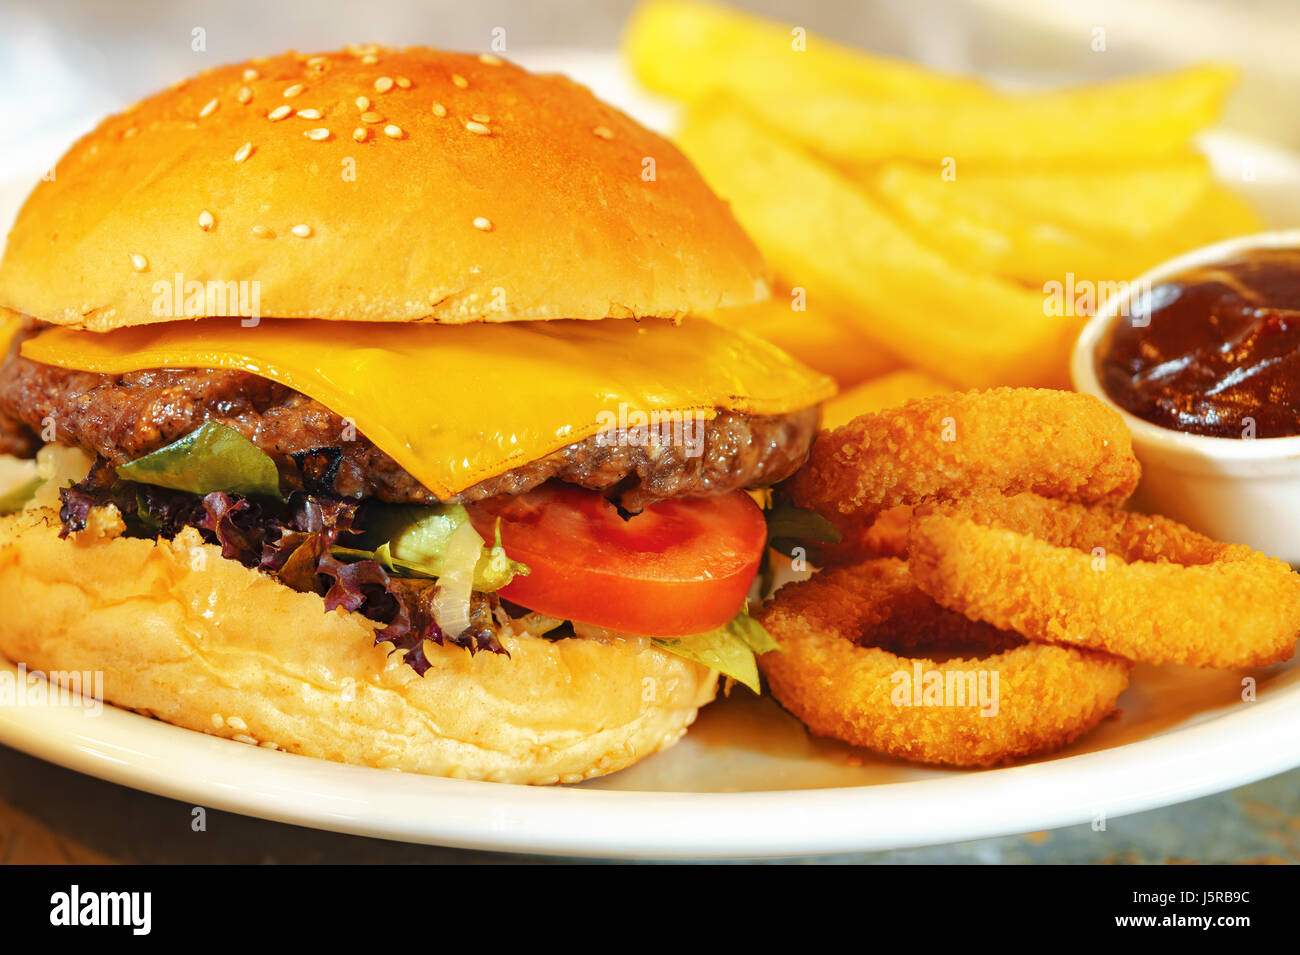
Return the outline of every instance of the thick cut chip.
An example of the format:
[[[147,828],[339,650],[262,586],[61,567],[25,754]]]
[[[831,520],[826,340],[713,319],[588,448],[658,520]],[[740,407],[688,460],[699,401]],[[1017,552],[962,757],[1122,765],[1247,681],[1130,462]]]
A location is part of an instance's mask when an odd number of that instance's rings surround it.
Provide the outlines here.
[[[1172,158],[1118,167],[1091,164],[1066,167],[1056,164],[1039,167],[1011,166],[997,170],[953,166],[950,183],[963,196],[990,203],[1070,229],[1089,234],[1141,238],[1166,230],[1187,216],[1205,194],[1213,181],[1208,161],[1198,153],[1190,152]],[[942,171],[939,165],[890,164],[927,173]],[[871,167],[868,174],[874,176],[879,168]]]
[[[949,158],[959,163],[1125,161],[1164,156],[1181,150],[1192,136],[1216,120],[1236,73],[1228,67],[1205,65],[1173,73],[1139,77],[1073,89],[1004,94],[987,102],[952,101],[942,98],[922,104],[848,95],[826,95],[814,99],[798,92],[739,88],[727,91],[752,115],[813,151],[838,162],[856,164],[898,158],[937,163]]]
[[[796,90],[801,96],[860,95],[914,103],[941,99],[956,103],[992,97],[988,87],[972,79],[942,74],[899,60],[863,53],[793,27],[740,13],[717,5],[679,0],[660,0],[643,4],[635,14],[622,43],[637,79],[653,90],[694,103],[716,94],[746,90]]]
[[[864,382],[834,397],[824,406],[822,424],[827,430],[840,427],[862,414],[875,413],[900,406],[913,399],[926,397],[952,391],[952,387],[934,376],[911,369],[901,369],[872,380]]]
[[[918,240],[852,182],[748,120],[743,114],[722,105],[695,112],[677,139],[717,191],[733,205],[734,212],[785,281],[806,288],[810,298],[860,322],[862,329],[908,362],[964,386],[1058,383],[1063,377],[1069,343],[1078,327],[1075,321],[1047,314],[1043,294],[994,277],[969,272]]]
[[[1143,237],[1100,236],[1055,222],[1040,214],[1027,213],[990,196],[966,190],[962,178],[947,182],[936,172],[925,172],[915,165],[893,164],[884,167],[874,181],[880,197],[921,237],[953,259],[973,267],[1035,286],[1073,274],[1077,280],[1131,279],[1174,255],[1213,241],[1257,229],[1260,221],[1252,215],[1242,215],[1242,204],[1237,201],[1235,215],[1206,215],[1210,207],[1221,213],[1228,204],[1223,200],[1220,187],[1208,185],[1199,191],[1182,217],[1157,233]]]
[[[790,293],[778,291],[773,299],[753,305],[719,310],[711,316],[722,324],[746,330],[774,344],[809,366],[834,378],[843,388],[897,369],[901,360],[860,329],[859,323],[806,300],[806,293],[799,302]]]

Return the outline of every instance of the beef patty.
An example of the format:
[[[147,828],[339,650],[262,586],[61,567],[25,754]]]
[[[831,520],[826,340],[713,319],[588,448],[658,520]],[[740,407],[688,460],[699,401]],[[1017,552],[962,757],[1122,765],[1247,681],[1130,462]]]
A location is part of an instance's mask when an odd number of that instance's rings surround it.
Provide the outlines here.
[[[275,460],[287,487],[303,487],[305,468],[312,477],[322,449],[338,462],[327,479],[332,491],[347,497],[372,496],[388,502],[434,503],[439,499],[362,434],[344,436],[344,419],[314,400],[282,385],[244,372],[227,370],[146,370],[116,376],[82,372],[35,363],[16,354],[16,346],[0,367],[0,420],[7,416],[39,432],[53,424],[57,442],[78,446],[120,465],[185,436],[206,421],[218,421],[242,433]],[[816,408],[778,416],[754,416],[724,411],[702,425],[702,439],[645,446],[594,436],[467,488],[451,500],[471,501],[501,494],[518,494],[551,478],[606,492],[632,512],[663,499],[716,494],[734,489],[770,485],[788,477],[803,463],[820,420]]]
[[[32,457],[40,446],[40,442],[37,436],[21,421],[4,413],[0,413],[0,454],[7,454],[19,457]]]

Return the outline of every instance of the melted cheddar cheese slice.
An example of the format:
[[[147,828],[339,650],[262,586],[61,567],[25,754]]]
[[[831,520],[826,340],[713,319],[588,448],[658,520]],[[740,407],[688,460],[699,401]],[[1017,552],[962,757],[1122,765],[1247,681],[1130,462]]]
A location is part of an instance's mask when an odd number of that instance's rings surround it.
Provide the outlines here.
[[[136,326],[100,334],[68,328],[50,328],[22,343],[22,355],[39,363],[112,375],[152,368],[216,368],[241,370],[273,380],[313,398],[348,421],[441,499],[606,429],[635,412],[695,414],[710,419],[720,409],[763,415],[788,413],[817,404],[835,392],[834,383],[762,340],[695,317],[676,325],[664,320],[547,321],[465,325],[387,324],[265,319],[253,327],[242,327],[238,318]]]

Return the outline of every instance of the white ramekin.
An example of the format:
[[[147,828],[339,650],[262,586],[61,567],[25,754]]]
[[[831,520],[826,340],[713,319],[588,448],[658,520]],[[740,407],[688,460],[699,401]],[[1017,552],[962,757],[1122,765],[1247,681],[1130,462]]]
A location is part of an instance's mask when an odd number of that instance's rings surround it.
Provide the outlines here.
[[[1132,295],[1191,268],[1221,261],[1248,250],[1261,248],[1300,247],[1300,229],[1267,232],[1230,239],[1186,253],[1154,268],[1105,302],[1081,333],[1072,356],[1071,374],[1076,390],[1094,395],[1121,413],[1133,434],[1134,448],[1143,468],[1143,479],[1133,504],[1139,510],[1165,514],[1219,540],[1244,544],[1300,566],[1300,437],[1240,439],[1187,434],[1149,423],[1124,411],[1104,392],[1095,370],[1096,351],[1116,315],[1126,311]]]

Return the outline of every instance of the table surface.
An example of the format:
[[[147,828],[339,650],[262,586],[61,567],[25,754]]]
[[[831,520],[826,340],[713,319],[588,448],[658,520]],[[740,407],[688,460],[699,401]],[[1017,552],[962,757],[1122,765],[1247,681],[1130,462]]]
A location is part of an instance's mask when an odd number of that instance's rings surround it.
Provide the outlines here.
[[[0,864],[198,864],[433,863],[490,864],[503,862],[545,864],[572,860],[422,846],[319,831],[207,810],[205,832],[192,831],[192,806],[81,775],[0,746]],[[864,863],[1070,863],[1093,864],[1162,863],[1300,863],[1300,773],[1299,769],[1232,791],[1159,810],[1109,820],[1105,832],[1084,826],[941,846],[798,860]]]

